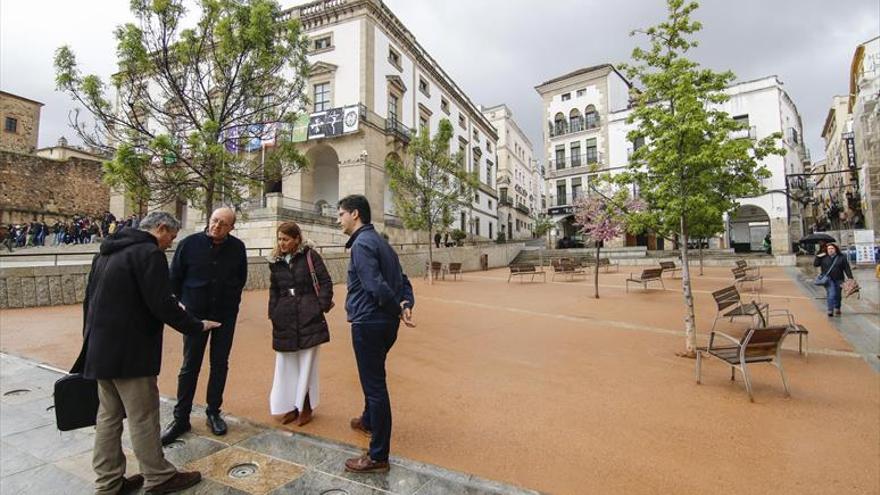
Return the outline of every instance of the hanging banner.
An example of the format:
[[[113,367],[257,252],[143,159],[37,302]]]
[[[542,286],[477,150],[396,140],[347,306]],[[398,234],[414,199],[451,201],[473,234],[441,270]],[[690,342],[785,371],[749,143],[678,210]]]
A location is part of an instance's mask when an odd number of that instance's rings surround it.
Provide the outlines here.
[[[847,156],[847,164],[850,169],[854,169],[857,167],[856,162],[856,157],[854,139],[854,133],[848,132],[841,135],[844,140]]]
[[[356,106],[334,108],[323,112],[317,112],[310,115],[308,131],[308,139],[314,139],[334,137],[357,131],[359,120],[358,106]]]

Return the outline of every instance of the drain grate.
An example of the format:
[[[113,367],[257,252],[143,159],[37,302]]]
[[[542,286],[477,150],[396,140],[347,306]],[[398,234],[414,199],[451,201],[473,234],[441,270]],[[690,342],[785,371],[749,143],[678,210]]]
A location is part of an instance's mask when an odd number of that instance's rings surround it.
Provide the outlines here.
[[[320,495],[349,495],[349,492],[346,490],[337,488],[333,488],[333,489],[326,490],[321,492]]]
[[[31,390],[29,389],[15,389],[4,393],[5,394],[2,395],[11,397],[12,396],[17,396],[24,395],[31,392]]]
[[[165,448],[173,450],[174,449],[182,448],[185,444],[185,440],[175,440],[165,446]]]
[[[229,469],[228,476],[234,479],[241,479],[249,477],[257,473],[258,471],[258,466],[254,463],[241,463],[243,464],[238,464]]]

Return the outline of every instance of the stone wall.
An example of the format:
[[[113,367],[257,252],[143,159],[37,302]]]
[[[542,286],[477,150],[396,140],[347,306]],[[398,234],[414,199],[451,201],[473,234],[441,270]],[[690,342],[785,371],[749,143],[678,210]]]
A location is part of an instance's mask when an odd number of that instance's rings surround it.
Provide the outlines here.
[[[66,219],[76,214],[101,214],[109,208],[109,188],[102,180],[101,162],[73,157],[65,161],[57,161],[36,156],[4,151],[0,151],[0,222],[7,223],[40,220],[51,222],[57,219]]]
[[[90,264],[69,266],[8,268],[0,269],[0,309],[78,304],[83,302]],[[434,260],[442,262],[462,262],[464,271],[475,271],[480,269],[480,255],[487,254],[490,268],[507,266],[524,246],[519,243],[440,249],[434,252]],[[246,290],[260,290],[269,288],[269,260],[264,257],[249,257],[248,262],[248,278]],[[428,254],[427,249],[399,252],[404,272],[411,278],[421,277],[424,273]],[[348,269],[349,255],[345,253],[326,253],[324,258],[334,284],[345,283]]]

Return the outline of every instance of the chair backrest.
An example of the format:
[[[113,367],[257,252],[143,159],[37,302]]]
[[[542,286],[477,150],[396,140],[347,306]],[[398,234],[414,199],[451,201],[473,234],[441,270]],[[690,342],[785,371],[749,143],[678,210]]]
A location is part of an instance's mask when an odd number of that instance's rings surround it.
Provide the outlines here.
[[[740,294],[735,286],[730,286],[713,292],[712,295],[719,311],[734,305],[740,305],[741,303]]]
[[[651,269],[647,269],[643,270],[640,278],[643,279],[659,278],[662,274],[663,268],[653,268]]]
[[[560,260],[558,259],[552,259],[551,261],[551,265],[554,270],[556,270],[560,265]]]
[[[597,265],[599,266],[610,265],[610,261],[609,258],[599,258],[598,261]]]
[[[747,357],[752,357],[771,356],[776,354],[784,336],[789,329],[788,325],[777,325],[779,326],[760,327],[750,329],[743,337],[740,344],[745,347],[745,353]]]
[[[739,267],[735,267],[731,269],[734,276],[737,280],[745,277],[746,275],[745,271],[743,268]]]
[[[660,267],[665,270],[670,269],[675,269],[676,267],[674,262],[670,261],[661,261],[660,263]]]
[[[449,272],[452,273],[460,273],[461,269],[462,263],[449,263]]]
[[[440,262],[435,261],[431,262],[431,267],[432,271],[440,271],[442,268],[442,263]]]
[[[741,268],[746,268],[748,265],[746,261],[741,259],[735,261],[736,267]]]

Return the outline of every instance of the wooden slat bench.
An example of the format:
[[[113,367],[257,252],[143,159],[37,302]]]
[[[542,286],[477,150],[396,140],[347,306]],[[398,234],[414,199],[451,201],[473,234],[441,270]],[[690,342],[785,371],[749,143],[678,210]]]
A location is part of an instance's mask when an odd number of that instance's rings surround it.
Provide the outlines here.
[[[743,303],[740,295],[735,285],[732,285],[713,292],[712,295],[716,303],[717,312],[711,330],[714,331],[717,321],[722,318],[729,318],[731,322],[738,317],[747,317],[751,319],[753,326],[758,326],[757,318],[764,318],[763,314],[767,314],[768,308],[768,304],[764,303]]]
[[[697,351],[696,360],[696,383],[701,384],[701,375],[702,353],[704,352],[723,361],[731,367],[731,380],[735,380],[735,371],[739,370],[742,374],[750,401],[754,402],[750,377],[747,365],[755,363],[765,362],[777,367],[781,375],[786,396],[790,396],[790,391],[781,361],[781,349],[782,343],[789,330],[787,325],[756,327],[749,329],[741,339],[736,339],[720,331],[712,331],[709,338],[707,349]],[[734,345],[719,346],[715,344],[716,337],[722,337]]]
[[[638,277],[634,277],[634,273],[630,273],[630,277],[626,281],[626,292],[628,292],[628,285],[630,282],[642,284],[643,289],[647,290],[647,284],[653,281],[660,282],[663,289],[665,289],[662,278],[662,268],[644,269]]]
[[[530,276],[532,281],[534,281],[535,276],[540,275],[545,283],[546,281],[546,273],[541,268],[540,270],[533,264],[518,264],[509,266],[510,271],[508,279],[508,284],[514,276],[521,277]]]
[[[581,265],[570,259],[562,259],[558,260],[553,260],[551,263],[553,274],[551,280],[555,280],[556,275],[565,275],[570,281],[579,276],[586,276],[586,272]]]
[[[671,278],[675,278],[675,272],[681,272],[681,268],[677,266],[674,261],[661,261],[660,266],[664,273],[671,273]]]
[[[596,268],[604,268],[606,273],[607,273],[613,268],[615,272],[619,271],[619,261],[613,261],[608,258],[599,258]]]

